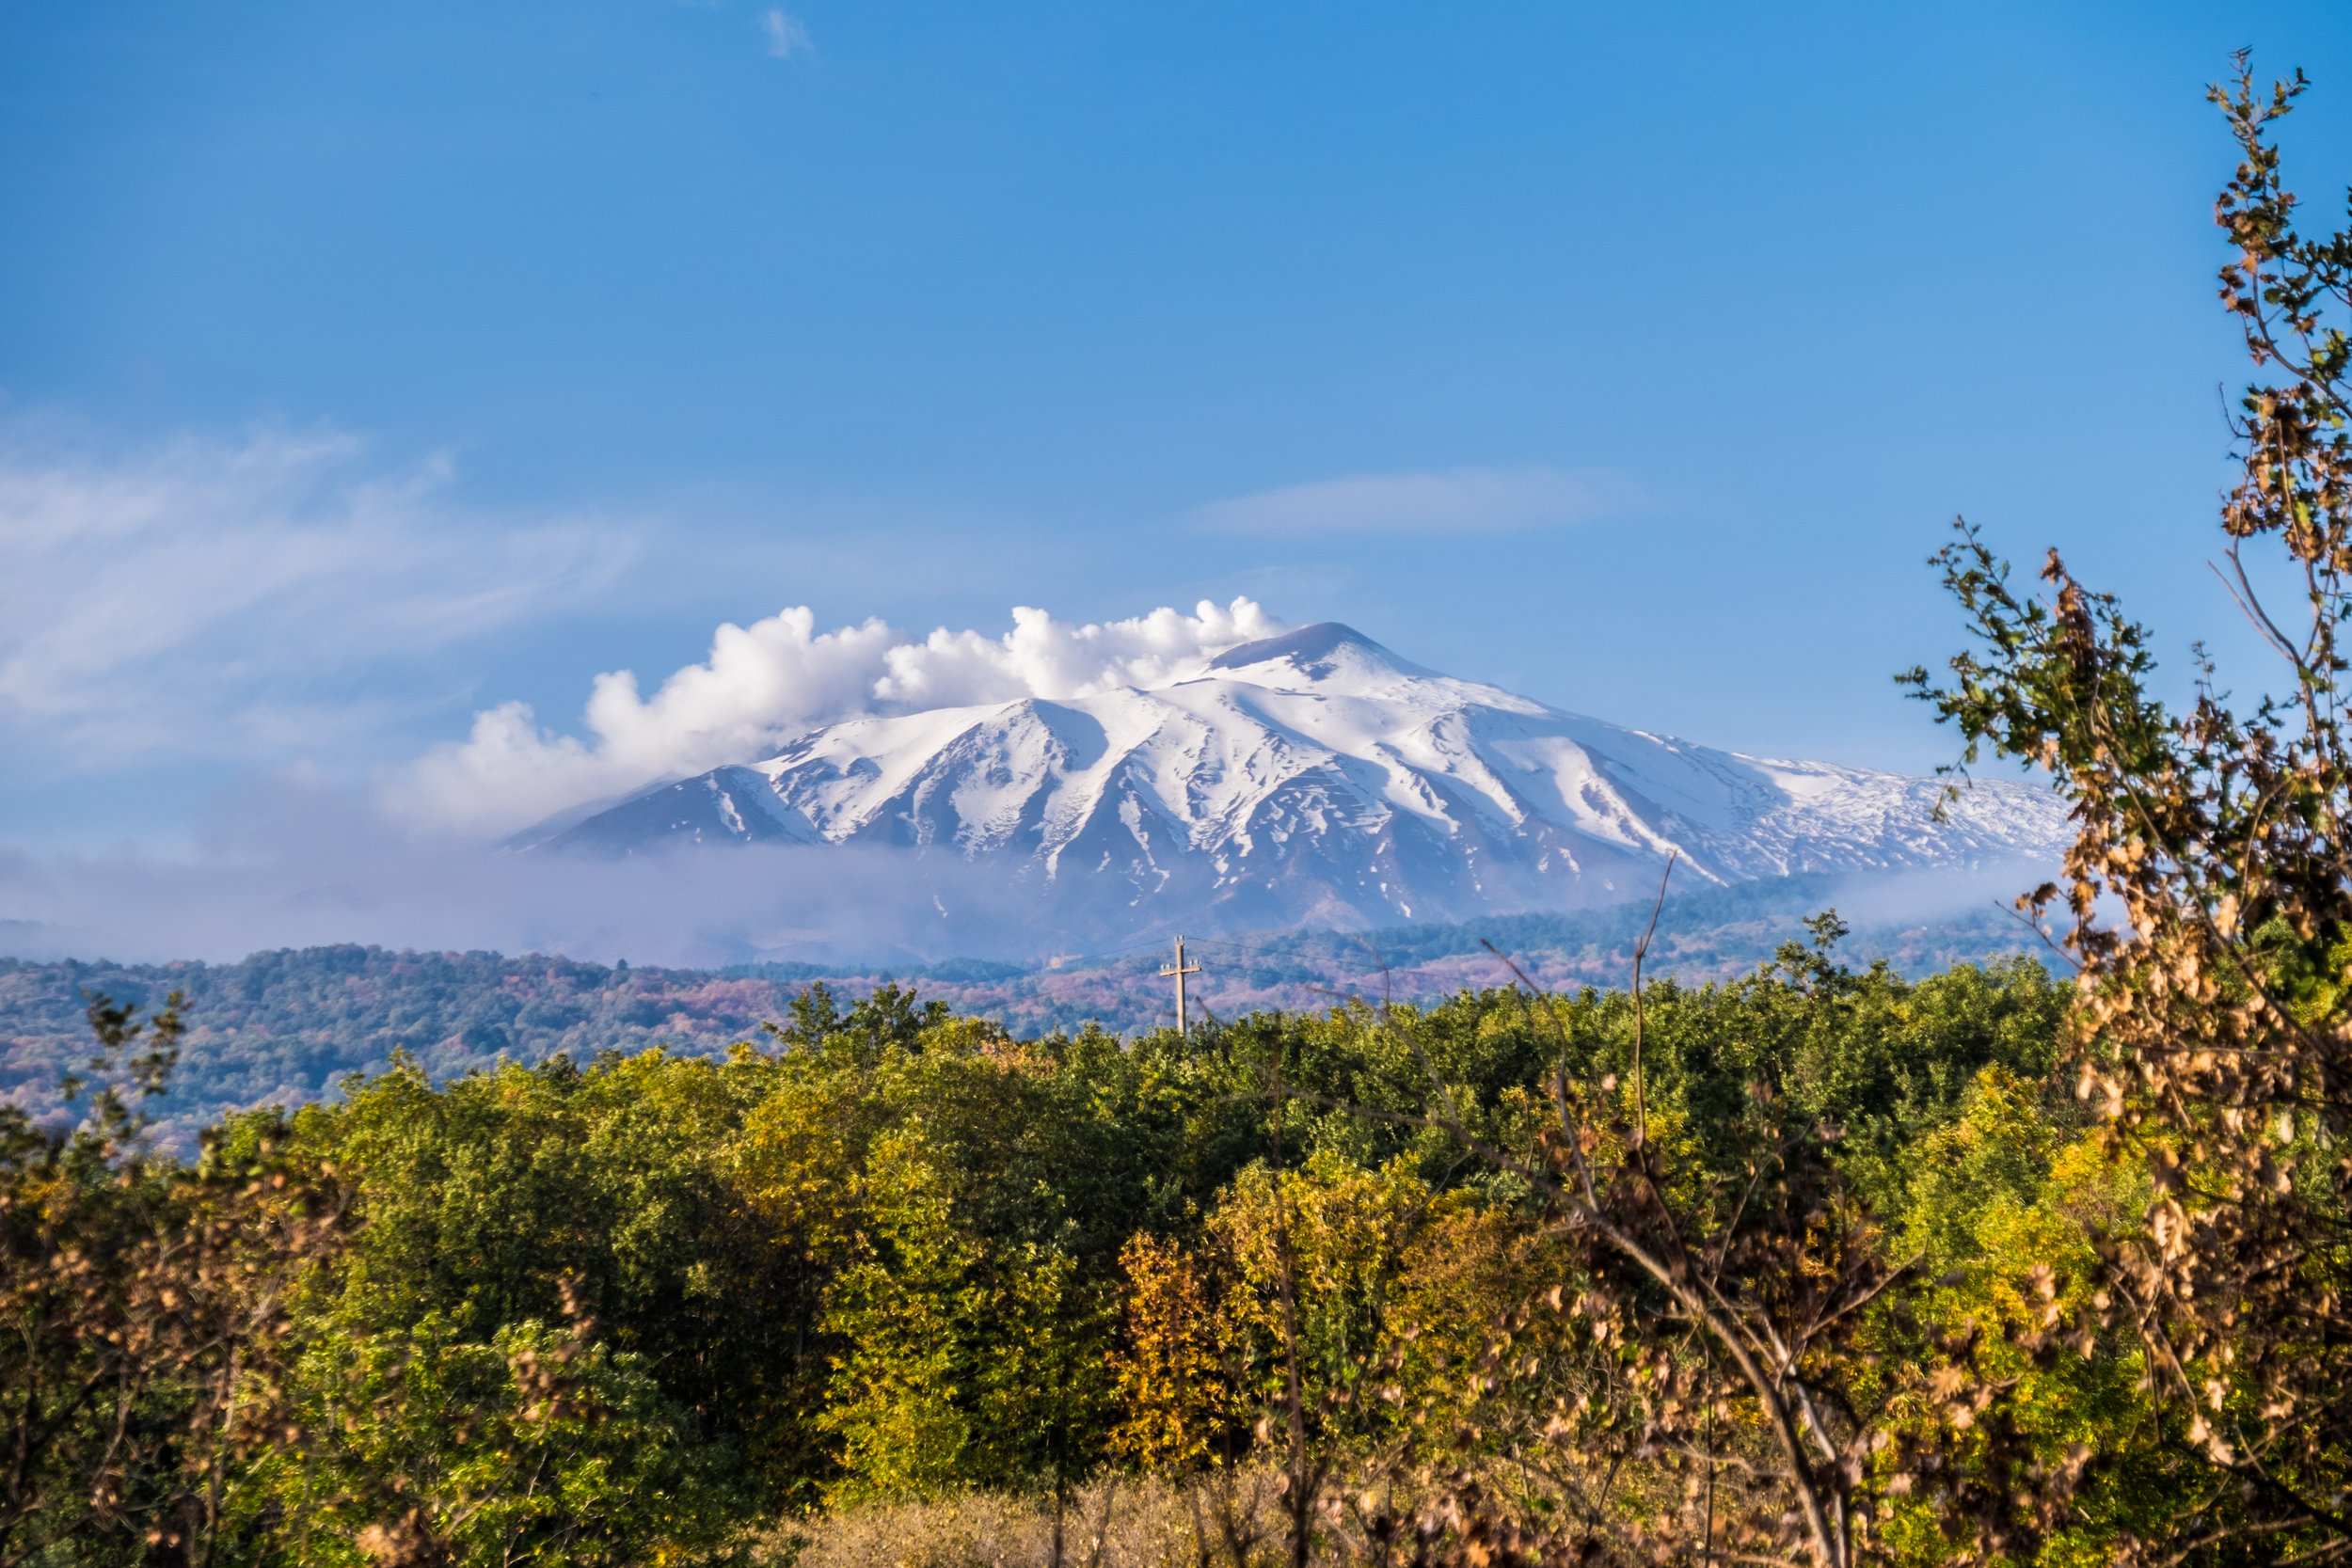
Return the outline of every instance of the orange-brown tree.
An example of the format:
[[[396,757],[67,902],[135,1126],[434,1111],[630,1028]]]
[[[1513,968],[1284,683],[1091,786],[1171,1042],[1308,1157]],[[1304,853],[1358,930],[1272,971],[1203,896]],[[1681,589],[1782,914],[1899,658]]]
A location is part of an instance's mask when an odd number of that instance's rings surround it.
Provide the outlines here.
[[[1918,670],[1904,678],[1967,738],[1966,764],[1991,753],[2045,769],[2071,803],[2077,834],[2058,881],[2021,901],[2036,914],[2060,911],[2081,977],[2069,1028],[2079,1093],[2103,1117],[2113,1146],[2145,1160],[2154,1193],[2140,1223],[2103,1238],[2100,1309],[2142,1342],[2175,1507],[2134,1530],[2126,1554],[2153,1562],[2331,1562],[2352,1554],[2352,737],[2345,721],[2352,578],[2352,227],[2305,233],[2273,134],[2306,87],[2301,72],[2263,91],[2241,55],[2233,81],[2213,89],[2241,154],[2215,213],[2233,247],[2219,288],[2257,369],[2234,420],[2242,470],[2222,509],[2218,575],[2277,661],[2266,696],[2233,704],[2201,648],[2195,693],[2179,712],[2155,695],[2150,633],[2049,552],[2039,594],[2012,585],[2006,563],[1970,529],[1937,558],[1977,639],[1942,685]]]

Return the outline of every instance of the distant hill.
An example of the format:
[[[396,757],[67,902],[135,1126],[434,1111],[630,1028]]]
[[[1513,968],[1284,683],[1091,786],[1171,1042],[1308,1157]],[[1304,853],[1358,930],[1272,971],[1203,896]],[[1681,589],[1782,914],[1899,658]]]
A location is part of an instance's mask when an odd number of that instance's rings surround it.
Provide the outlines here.
[[[182,1137],[231,1107],[324,1098],[345,1072],[382,1070],[400,1049],[441,1077],[493,1064],[664,1046],[707,1053],[753,1036],[803,987],[819,979],[855,995],[891,978],[1028,1036],[1096,1022],[1126,1032],[1172,1022],[1171,991],[1156,973],[1168,953],[1160,945],[1036,968],[966,959],[874,974],[807,964],[750,964],[715,972],[592,964],[536,955],[398,952],[349,945],[259,953],[232,965],[0,961],[0,1095],[44,1117],[57,1113],[56,1080],[86,1058],[85,990],[155,1006],[174,989],[186,992],[190,1032],[167,1117]],[[1491,942],[1546,989],[1622,988],[1649,908],[1644,903],[1568,914],[1495,916],[1465,923],[1409,925],[1364,934],[1281,931],[1200,941],[1189,948],[1204,966],[1192,993],[1209,1017],[1230,1019],[1259,1009],[1320,1009],[1352,995],[1409,1001],[1510,982],[1508,970],[1485,945]],[[1802,917],[1836,902],[1841,884],[1827,876],[1798,876],[1705,889],[1666,900],[1648,973],[1690,984],[1728,978],[1753,968],[1801,933]],[[2031,933],[1987,901],[1974,910],[1927,919],[1857,918],[1842,955],[1855,964],[1882,958],[1915,976],[2037,945]]]

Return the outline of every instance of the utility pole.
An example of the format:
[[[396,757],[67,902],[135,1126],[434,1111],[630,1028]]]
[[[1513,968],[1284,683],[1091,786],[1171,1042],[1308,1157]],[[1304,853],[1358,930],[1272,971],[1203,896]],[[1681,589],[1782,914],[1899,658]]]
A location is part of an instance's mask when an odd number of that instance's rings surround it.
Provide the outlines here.
[[[1186,968],[1184,954],[1185,939],[1180,935],[1175,940],[1175,963],[1171,966],[1163,966],[1160,972],[1162,977],[1174,977],[1176,986],[1176,1013],[1180,1037],[1188,1034],[1187,1022],[1185,976],[1200,973],[1200,967],[1197,962]]]

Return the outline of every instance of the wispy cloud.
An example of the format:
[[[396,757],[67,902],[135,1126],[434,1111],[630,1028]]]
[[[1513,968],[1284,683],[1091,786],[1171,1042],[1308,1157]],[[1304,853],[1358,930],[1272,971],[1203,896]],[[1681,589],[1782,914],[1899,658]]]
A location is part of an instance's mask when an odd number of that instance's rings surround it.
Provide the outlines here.
[[[167,752],[261,758],[296,742],[330,745],[358,714],[349,690],[355,672],[410,659],[587,599],[616,579],[633,546],[619,531],[580,522],[518,527],[466,514],[450,498],[450,465],[440,460],[389,471],[367,463],[363,442],[339,432],[264,430],[232,441],[183,438],[126,454],[101,452],[43,430],[0,428],[0,725],[96,763]]]
[[[1643,499],[1637,487],[1621,476],[1604,469],[1566,470],[1534,467],[1507,468],[1462,467],[1444,470],[1357,475],[1282,487],[1209,503],[1192,512],[1192,523],[1212,532],[1268,534],[1478,534],[1574,523],[1638,508]]]
[[[1194,670],[1217,651],[1280,631],[1283,625],[1246,597],[1224,607],[1204,601],[1188,616],[1168,608],[1125,620],[1083,625],[1058,621],[1041,610],[1015,609],[1013,629],[999,636],[942,627],[922,638],[896,630],[878,619],[819,634],[807,608],[790,608],[749,626],[720,626],[707,660],[674,672],[649,698],[629,671],[596,676],[583,715],[590,739],[543,731],[531,706],[512,702],[477,714],[468,740],[436,749],[387,786],[386,809],[417,826],[495,833],[519,829],[577,804],[632,790],[656,780],[762,758],[796,733],[842,718],[1016,700],[1082,696],[1120,687],[1155,685]]]
[[[813,49],[813,41],[803,24],[780,8],[771,8],[759,17],[759,25],[767,40],[767,53],[776,59],[787,59]]]

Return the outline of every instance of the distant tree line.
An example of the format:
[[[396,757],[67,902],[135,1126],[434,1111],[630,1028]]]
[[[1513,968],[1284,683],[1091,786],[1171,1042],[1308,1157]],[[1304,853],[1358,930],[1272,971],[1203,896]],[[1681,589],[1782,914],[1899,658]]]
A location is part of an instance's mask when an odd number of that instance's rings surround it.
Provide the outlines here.
[[[230,1111],[270,1100],[292,1103],[330,1096],[347,1072],[379,1073],[402,1052],[437,1078],[565,1053],[577,1061],[660,1044],[676,1053],[718,1053],[783,1012],[793,994],[816,979],[857,994],[896,978],[1022,1033],[1073,1032],[1094,1022],[1128,1034],[1169,1020],[1159,948],[1043,970],[966,958],[860,974],[857,967],[763,961],[702,971],[477,952],[402,952],[348,944],[256,953],[233,964],[0,960],[0,1092],[45,1118],[61,1111],[55,1085],[84,1051],[87,992],[146,1006],[177,990],[186,998],[187,1048],[167,1096],[151,1107],[167,1135],[191,1152],[199,1131]],[[1597,977],[1619,984],[1648,907],[1528,915],[1367,933],[1271,932],[1220,940],[1209,946],[1211,1006],[1229,1012],[1319,1006],[1336,990],[1426,1000],[1502,977],[1486,943],[1511,953],[1553,985]],[[1653,968],[1725,978],[1768,958],[1805,911],[1836,899],[1839,879],[1804,876],[1675,895]],[[1915,931],[1883,928],[1856,935],[1865,951],[1893,954],[1907,974],[2010,952],[2033,939],[1989,909],[1947,914]]]

